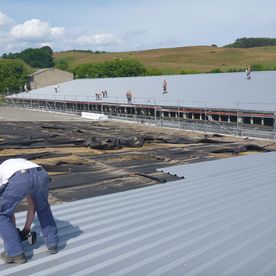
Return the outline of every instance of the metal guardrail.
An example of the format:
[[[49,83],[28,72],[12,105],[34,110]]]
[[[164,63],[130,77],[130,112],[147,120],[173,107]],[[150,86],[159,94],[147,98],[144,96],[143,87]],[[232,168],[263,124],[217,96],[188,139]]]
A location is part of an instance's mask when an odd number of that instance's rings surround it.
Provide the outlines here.
[[[201,132],[206,133],[216,133],[226,135],[230,135],[244,137],[248,137],[266,139],[276,141],[276,131],[275,126],[268,127],[266,126],[246,125],[238,122],[234,123],[230,123],[218,122],[213,119],[209,119],[206,113],[206,120],[198,120],[186,119],[178,117],[169,118],[167,117],[157,118],[156,116],[152,116],[129,114],[121,114],[115,111],[111,112],[102,112],[106,115],[112,120],[117,120],[135,122],[143,124],[149,124],[158,127],[172,128],[184,130]],[[89,112],[94,112],[90,110],[68,109],[64,104],[64,107],[58,107],[52,104],[47,104],[42,106],[37,102],[31,102],[25,101],[20,103],[15,101],[11,101],[5,105],[14,107],[18,107],[30,109],[44,110],[55,111],[72,114],[80,115],[82,111]],[[239,112],[237,109],[237,113]]]
[[[236,124],[226,126],[226,125],[219,124],[213,120],[205,122],[195,121],[172,120],[162,119],[156,120],[152,117],[148,117],[138,116],[132,117],[121,115],[117,116],[109,116],[110,119],[116,120],[137,122],[137,123],[153,125],[157,127],[172,128],[191,131],[206,133],[215,133],[224,135],[228,135],[244,137],[250,137],[254,138],[267,139],[276,141],[276,134],[273,129],[252,127],[243,125],[239,125],[238,130]]]

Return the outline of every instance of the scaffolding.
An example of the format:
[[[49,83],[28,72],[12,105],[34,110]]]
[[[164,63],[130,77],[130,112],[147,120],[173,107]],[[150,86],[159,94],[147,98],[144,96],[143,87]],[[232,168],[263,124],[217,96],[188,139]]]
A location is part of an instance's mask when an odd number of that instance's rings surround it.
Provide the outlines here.
[[[166,127],[175,128],[183,130],[198,131],[206,133],[216,133],[228,135],[247,137],[253,137],[274,140],[276,139],[276,126],[275,122],[276,110],[276,105],[268,104],[266,109],[261,111],[257,107],[254,111],[246,109],[246,103],[241,104],[236,102],[236,109],[230,108],[210,108],[207,102],[199,104],[200,108],[191,107],[190,102],[176,101],[175,105],[167,106],[164,101],[164,105],[156,104],[156,98],[143,98],[144,104],[140,104],[141,100],[133,99],[131,103],[125,103],[124,100],[117,97],[108,102],[91,100],[88,96],[86,101],[79,101],[76,95],[73,100],[72,97],[68,100],[65,96],[64,99],[30,98],[14,97],[6,97],[6,104],[10,106],[25,108],[59,112],[71,113],[79,115],[83,112],[100,113],[108,116],[108,118],[113,120],[130,121],[141,123],[145,123],[161,127]],[[197,106],[194,102],[191,106]]]

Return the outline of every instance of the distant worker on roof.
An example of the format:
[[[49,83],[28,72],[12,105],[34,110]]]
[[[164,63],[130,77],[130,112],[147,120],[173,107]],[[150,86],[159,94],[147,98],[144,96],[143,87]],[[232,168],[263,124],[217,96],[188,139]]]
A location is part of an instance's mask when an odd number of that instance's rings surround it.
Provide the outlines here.
[[[132,93],[130,89],[126,94],[127,101],[128,103],[132,103]]]
[[[29,92],[28,86],[26,82],[24,85],[24,90],[25,92]]]
[[[167,88],[167,83],[166,78],[163,82],[163,94],[168,93]]]
[[[246,78],[249,80],[251,79],[251,67],[252,66],[248,65],[246,70],[245,70],[247,78],[246,76]]]
[[[97,100],[101,100],[101,93],[95,93],[96,99]]]
[[[107,95],[107,90],[104,90],[100,93],[102,93],[102,97],[105,98],[109,97]]]

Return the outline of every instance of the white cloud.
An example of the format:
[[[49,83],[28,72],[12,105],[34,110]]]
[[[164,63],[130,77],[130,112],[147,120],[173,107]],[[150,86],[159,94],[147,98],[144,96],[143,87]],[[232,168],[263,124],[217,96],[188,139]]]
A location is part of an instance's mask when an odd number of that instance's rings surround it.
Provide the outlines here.
[[[5,14],[1,12],[0,13],[0,28],[3,27],[7,26],[11,24],[12,24],[13,20],[10,18]]]
[[[17,25],[11,29],[10,34],[13,38],[21,40],[30,39],[30,40],[53,39],[57,38],[63,35],[64,31],[65,31],[63,27],[53,27],[51,28],[49,24],[46,22],[42,21],[38,19],[33,19],[26,21],[22,24]]]
[[[83,35],[79,36],[76,40],[76,43],[80,45],[101,46],[109,45],[114,44],[119,44],[120,42],[120,41],[115,35],[108,33],[100,33],[102,34],[88,35]]]
[[[49,30],[52,36],[55,37],[59,37],[63,35],[65,31],[66,30],[62,27],[54,27]]]
[[[57,26],[52,26],[47,22],[43,21],[39,19],[31,19],[24,22],[20,24],[16,24],[12,19],[0,12],[0,53],[10,52],[18,52],[23,50],[27,48],[39,48],[46,45],[52,47],[56,47],[58,44],[62,50],[67,44],[68,40],[65,35],[65,28]]]

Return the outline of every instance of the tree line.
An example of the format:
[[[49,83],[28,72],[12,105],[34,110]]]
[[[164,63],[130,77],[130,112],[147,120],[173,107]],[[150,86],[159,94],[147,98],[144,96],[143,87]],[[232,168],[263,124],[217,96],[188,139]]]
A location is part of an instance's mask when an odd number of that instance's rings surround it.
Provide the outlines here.
[[[139,62],[133,59],[116,59],[111,61],[107,61],[103,63],[91,64],[83,64],[76,67],[73,71],[75,78],[106,78],[123,77],[142,76],[147,75],[147,71],[145,67]]]
[[[46,46],[45,46],[41,48],[30,48],[26,49],[19,53],[4,53],[2,56],[3,59],[20,59],[27,63],[27,64],[33,68],[50,68],[54,66],[53,51],[50,47]]]
[[[257,47],[272,46],[276,46],[276,38],[268,38],[264,37],[258,38],[252,38],[254,37],[249,38],[243,37],[245,38],[240,38],[236,39],[234,43],[226,45],[223,47],[232,48],[252,48]]]
[[[19,91],[23,87],[29,72],[25,65],[21,61],[17,60],[2,60],[4,59],[0,60],[0,94],[8,94],[12,92]]]

